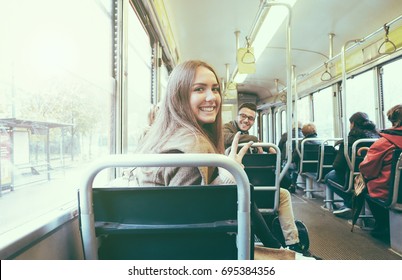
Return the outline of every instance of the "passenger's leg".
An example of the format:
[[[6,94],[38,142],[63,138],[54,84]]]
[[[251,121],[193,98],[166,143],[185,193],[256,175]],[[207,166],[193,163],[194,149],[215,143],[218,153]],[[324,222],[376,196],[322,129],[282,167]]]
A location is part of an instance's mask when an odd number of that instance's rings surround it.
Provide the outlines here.
[[[334,171],[336,170],[332,170],[326,175],[324,180],[327,186],[331,191],[335,193],[344,200],[344,207],[348,208],[352,208],[352,195],[349,193],[342,192],[341,190],[335,187],[334,187],[330,184],[328,184],[328,180],[330,180],[339,183],[340,185],[344,185],[345,183],[344,175],[339,175]]]
[[[251,208],[252,213],[253,227],[256,235],[263,244],[265,247],[274,248],[280,248],[282,247],[280,242],[276,239],[267,225],[261,213],[257,207],[255,203],[252,204],[252,210]]]
[[[279,219],[285,240],[286,245],[290,245],[294,244],[299,243],[299,239],[298,232],[295,222],[293,212],[290,192],[282,188],[280,188],[280,192],[279,213]]]

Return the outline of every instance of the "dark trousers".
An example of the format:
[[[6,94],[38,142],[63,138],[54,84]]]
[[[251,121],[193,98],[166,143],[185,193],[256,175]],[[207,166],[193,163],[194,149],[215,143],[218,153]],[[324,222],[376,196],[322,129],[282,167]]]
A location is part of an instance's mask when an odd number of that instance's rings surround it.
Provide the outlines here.
[[[275,248],[279,248],[282,246],[281,244],[275,237],[266,223],[261,213],[255,203],[253,203],[252,208],[251,206],[253,228],[255,233],[259,240],[263,243],[264,247]]]

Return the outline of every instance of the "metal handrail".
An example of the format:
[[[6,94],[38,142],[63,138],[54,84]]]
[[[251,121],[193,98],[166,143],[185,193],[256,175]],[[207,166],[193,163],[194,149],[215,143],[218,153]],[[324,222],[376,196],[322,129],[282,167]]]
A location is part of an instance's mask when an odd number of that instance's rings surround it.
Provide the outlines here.
[[[372,142],[372,143],[378,140],[378,138],[364,138],[356,140],[353,144],[352,147],[351,156],[352,154],[351,162],[352,166],[350,169],[348,187],[346,190],[346,192],[350,192],[353,190],[354,186],[354,175],[356,175],[360,172],[355,172],[354,169],[355,163],[356,161],[357,145],[363,143],[368,143]],[[344,144],[345,146],[347,145],[345,144]]]

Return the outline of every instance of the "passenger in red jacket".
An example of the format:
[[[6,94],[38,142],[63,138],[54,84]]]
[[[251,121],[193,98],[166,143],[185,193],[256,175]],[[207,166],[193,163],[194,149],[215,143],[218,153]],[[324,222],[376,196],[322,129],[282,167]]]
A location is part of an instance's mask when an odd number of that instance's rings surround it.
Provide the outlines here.
[[[380,133],[381,138],[371,145],[365,158],[359,166],[360,171],[366,180],[367,189],[370,197],[377,198],[385,200],[388,199],[389,191],[388,183],[390,179],[391,171],[391,164],[393,151],[397,148],[402,148],[402,104],[398,104],[390,109],[387,113],[388,120],[392,123],[392,127],[388,129],[384,130]],[[376,220],[376,226],[373,232],[373,236],[384,237],[389,237],[389,225],[388,210],[380,207],[375,204],[368,202],[373,215]]]

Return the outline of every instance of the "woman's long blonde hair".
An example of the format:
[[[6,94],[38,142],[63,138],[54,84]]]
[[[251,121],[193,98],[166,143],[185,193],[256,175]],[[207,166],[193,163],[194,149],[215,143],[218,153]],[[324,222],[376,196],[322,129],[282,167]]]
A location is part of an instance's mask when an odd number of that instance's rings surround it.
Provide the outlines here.
[[[214,74],[219,85],[219,79],[213,67],[205,62],[197,60],[190,60],[179,65],[174,68],[169,78],[165,95],[160,105],[160,108],[154,123],[145,138],[143,142],[139,144],[138,152],[149,153],[156,153],[161,152],[161,148],[170,138],[175,136],[177,129],[183,127],[187,129],[197,137],[201,135],[205,137],[213,146],[217,153],[224,153],[222,125],[222,102],[221,102],[215,122],[210,124],[200,125],[190,106],[190,92],[195,79],[196,71],[198,67],[205,67],[214,73]],[[180,143],[180,138],[176,140]]]

